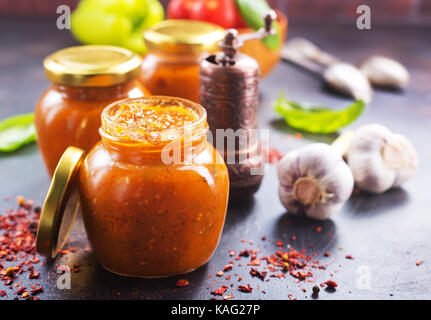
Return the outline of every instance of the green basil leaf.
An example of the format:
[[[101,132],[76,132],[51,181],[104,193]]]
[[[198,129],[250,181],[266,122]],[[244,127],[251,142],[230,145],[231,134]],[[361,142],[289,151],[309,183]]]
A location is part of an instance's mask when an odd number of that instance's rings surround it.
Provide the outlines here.
[[[36,135],[34,123],[34,113],[28,113],[15,116],[8,118],[0,122],[0,151],[5,152],[10,152],[15,150],[26,144],[36,141]]]
[[[365,108],[365,104],[362,100],[358,100],[348,107],[342,110],[333,110],[326,107],[305,107],[295,102],[290,101],[285,98],[284,94],[280,94],[274,104],[274,108],[278,115],[282,116],[288,125],[296,129],[308,132],[322,134],[332,133],[349,124],[356,120],[363,112]]]
[[[265,26],[264,19],[265,15],[272,9],[265,0],[235,0],[241,14],[246,24],[255,30],[259,30],[261,28]],[[274,20],[273,24],[273,28],[276,30],[276,34],[266,37],[262,40],[265,45],[271,50],[278,50],[281,45],[281,40],[279,26],[278,22]]]

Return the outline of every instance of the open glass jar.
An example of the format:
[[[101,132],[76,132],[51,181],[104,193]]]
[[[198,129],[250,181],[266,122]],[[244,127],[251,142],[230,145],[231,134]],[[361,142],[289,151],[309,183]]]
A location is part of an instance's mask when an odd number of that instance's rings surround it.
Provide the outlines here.
[[[68,146],[76,146],[88,152],[100,139],[98,131],[100,124],[100,116],[103,109],[106,105],[119,99],[141,97],[150,93],[136,79],[140,72],[141,58],[128,50],[121,48],[109,46],[77,46],[58,51],[48,57],[44,61],[45,74],[52,84],[42,95],[35,109],[35,122],[38,139],[38,145],[49,173],[52,175],[61,156]]]
[[[153,94],[180,97],[199,103],[199,64],[202,57],[213,51],[217,50],[217,43],[222,40],[224,33],[223,29],[216,25],[200,21],[184,20],[166,20],[155,25],[144,33],[144,39],[149,49],[149,53],[144,57],[140,79],[143,85],[149,89]]]
[[[228,173],[222,157],[206,140],[206,134],[208,129],[205,110],[199,105],[187,100],[168,97],[153,96],[139,99],[128,99],[113,103],[102,112],[101,141],[84,157],[83,152],[76,148],[67,149],[57,168],[43,208],[37,236],[37,251],[52,258],[65,242],[78,206],[79,201],[89,241],[100,264],[108,270],[121,275],[139,277],[163,277],[189,272],[203,265],[210,259],[218,244],[224,223],[227,207],[229,184]]]

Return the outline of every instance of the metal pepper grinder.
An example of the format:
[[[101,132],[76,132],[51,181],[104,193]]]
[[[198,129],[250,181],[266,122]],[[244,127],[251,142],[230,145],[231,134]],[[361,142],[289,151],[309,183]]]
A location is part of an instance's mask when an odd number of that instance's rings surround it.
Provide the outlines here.
[[[271,11],[265,18],[265,27],[256,32],[239,36],[237,30],[233,29],[226,30],[224,39],[219,45],[223,51],[203,59],[200,65],[200,103],[207,110],[209,128],[212,134],[213,144],[224,157],[229,172],[230,186],[230,200],[234,201],[248,199],[257,191],[263,178],[263,172],[257,168],[263,168],[264,161],[260,151],[260,143],[257,137],[257,111],[259,96],[259,88],[260,70],[257,61],[250,56],[237,52],[246,40],[260,39],[273,34],[272,23],[276,16],[275,12]],[[219,136],[224,131],[225,137]],[[232,134],[236,135],[233,142]],[[256,175],[256,171],[262,172]]]

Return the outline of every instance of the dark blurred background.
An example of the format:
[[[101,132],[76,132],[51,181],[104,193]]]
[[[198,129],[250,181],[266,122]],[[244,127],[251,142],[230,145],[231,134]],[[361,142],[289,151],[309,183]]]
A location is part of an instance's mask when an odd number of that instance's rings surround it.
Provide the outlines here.
[[[297,21],[313,23],[320,21],[345,22],[351,22],[356,16],[356,9],[359,5],[366,4],[370,6],[372,10],[372,22],[380,24],[431,24],[431,0],[270,0],[272,7],[287,14],[292,23]],[[52,16],[56,15],[56,8],[60,5],[68,5],[73,9],[80,0],[0,0],[0,16]],[[170,0],[160,0],[166,5]]]

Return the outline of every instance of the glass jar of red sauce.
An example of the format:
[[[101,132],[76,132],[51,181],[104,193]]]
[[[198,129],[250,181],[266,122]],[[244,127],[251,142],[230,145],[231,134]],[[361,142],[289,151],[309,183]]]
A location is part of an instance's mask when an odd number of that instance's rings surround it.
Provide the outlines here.
[[[42,95],[36,107],[35,114],[35,122],[39,148],[48,171],[52,175],[61,156],[68,146],[75,146],[88,151],[101,139],[98,133],[101,112],[106,105],[117,100],[132,97],[141,97],[150,93],[136,79],[140,72],[141,58],[130,51],[122,48],[110,46],[78,46],[60,50],[49,56],[44,61],[45,76],[53,83]]]
[[[142,84],[150,90],[152,94],[179,97],[191,100],[195,102],[199,102],[199,64],[202,57],[206,56],[211,52],[217,50],[217,43],[223,39],[224,33],[223,29],[216,25],[200,21],[184,20],[166,20],[155,25],[144,33],[144,39],[149,49],[149,53],[144,58],[142,65],[142,72],[140,78]]]
[[[67,236],[70,227],[63,227],[72,221],[76,206],[72,190],[74,184],[79,192],[79,201],[88,238],[97,259],[104,268],[116,274],[138,277],[165,277],[189,272],[203,265],[210,259],[218,244],[224,223],[227,207],[229,184],[228,173],[223,159],[206,139],[208,128],[205,109],[199,105],[187,100],[168,97],[155,96],[138,99],[128,99],[112,103],[102,113],[101,140],[84,158],[77,148],[69,148],[64,154],[54,175],[52,186],[43,207],[37,238],[37,251],[49,256],[55,255]]]

